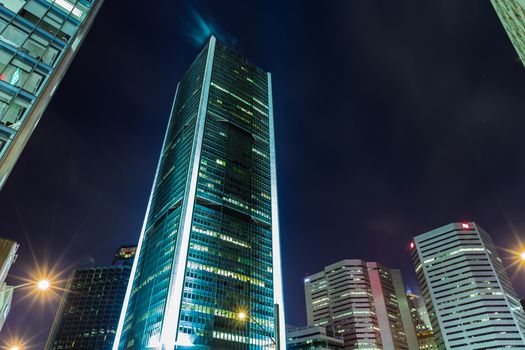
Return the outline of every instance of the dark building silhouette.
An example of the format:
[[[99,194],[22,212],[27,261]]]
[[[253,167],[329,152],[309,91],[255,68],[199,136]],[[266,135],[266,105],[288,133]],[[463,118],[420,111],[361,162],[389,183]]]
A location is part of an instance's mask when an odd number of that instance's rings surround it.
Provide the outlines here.
[[[46,346],[46,350],[57,349],[87,349],[108,350],[112,347],[127,286],[131,272],[131,266],[133,262],[135,246],[124,246],[117,250],[112,266],[97,267],[74,270],[67,283],[66,291],[64,295]]]

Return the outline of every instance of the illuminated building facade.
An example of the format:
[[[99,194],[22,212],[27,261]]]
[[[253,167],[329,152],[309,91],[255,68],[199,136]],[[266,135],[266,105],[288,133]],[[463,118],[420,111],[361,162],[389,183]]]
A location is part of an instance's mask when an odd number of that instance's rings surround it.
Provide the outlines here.
[[[407,293],[407,298],[413,324],[415,328],[418,344],[419,342],[419,350],[427,350],[438,349],[434,339],[431,323],[425,303],[422,297],[416,294],[412,293]]]
[[[21,153],[84,38],[97,12],[102,4],[102,0],[1,0],[0,5],[0,190]]]
[[[324,271],[305,278],[305,292],[308,322],[308,326],[323,326],[333,330],[334,334],[343,337],[345,349],[415,349],[408,344],[403,322],[402,313],[406,316],[409,312],[406,300],[404,287],[396,291],[396,285],[403,285],[400,273],[395,276],[397,283],[392,276],[392,271],[378,263],[359,260],[343,260],[325,267]],[[407,317],[407,328],[412,327],[411,320]]]
[[[135,245],[128,245],[124,246],[121,246],[115,253],[112,264],[114,266],[119,266],[124,265],[132,267],[135,255],[136,255],[137,246]]]
[[[285,347],[285,334],[280,260],[271,76],[211,37],[205,48],[201,51],[178,85],[166,134],[139,243],[137,257],[122,314],[114,349],[181,349],[185,347],[212,349],[261,349],[273,347],[270,336]],[[249,316],[243,322],[237,318],[240,311]]]
[[[423,296],[429,314],[437,348],[442,349],[472,350],[481,349],[525,349],[525,315],[490,236],[474,222],[453,223],[416,236],[410,245],[414,264]]]
[[[17,255],[17,251],[19,246],[16,242],[6,239],[0,237],[0,331],[1,331],[10,310],[13,291],[13,287],[6,284],[5,281],[9,270],[16,259]]]
[[[344,349],[344,342],[342,338],[336,338],[329,332],[327,332],[327,327],[306,327],[293,329],[287,331],[287,350],[333,350]]]
[[[64,295],[52,329],[46,345],[46,350],[71,349],[87,349],[108,350],[112,348],[131,270],[131,265],[134,257],[132,245],[119,248],[116,254],[124,251],[129,253],[120,255],[120,259],[114,261],[112,266],[88,268],[75,270],[68,279]]]
[[[496,11],[513,45],[516,50],[521,61],[525,66],[525,0],[491,0],[492,4]]]

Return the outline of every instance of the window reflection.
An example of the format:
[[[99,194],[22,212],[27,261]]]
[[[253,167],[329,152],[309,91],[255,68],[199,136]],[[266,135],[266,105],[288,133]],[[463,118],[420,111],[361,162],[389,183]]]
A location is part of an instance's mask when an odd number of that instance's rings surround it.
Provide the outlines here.
[[[11,102],[11,97],[3,92],[0,92],[0,123],[11,128],[11,129],[18,130],[20,127],[27,110],[30,104],[18,98]]]
[[[4,85],[0,91],[0,124],[15,130],[19,129],[31,106],[31,102],[22,97],[26,95],[17,89],[13,89],[8,86],[18,88],[35,96],[38,95],[48,77],[49,72],[37,62],[40,62],[51,67],[56,67],[64,50],[58,40],[69,42],[79,28],[74,24],[75,20],[81,20],[87,15],[89,8],[76,1],[68,0],[46,0],[50,5],[32,0],[0,0],[0,6],[20,16],[14,17],[0,13],[0,83]],[[54,6],[54,11],[50,10],[47,6]],[[36,31],[29,23],[40,29]],[[34,58],[36,62],[32,61],[28,56]],[[69,13],[70,19],[65,19]]]

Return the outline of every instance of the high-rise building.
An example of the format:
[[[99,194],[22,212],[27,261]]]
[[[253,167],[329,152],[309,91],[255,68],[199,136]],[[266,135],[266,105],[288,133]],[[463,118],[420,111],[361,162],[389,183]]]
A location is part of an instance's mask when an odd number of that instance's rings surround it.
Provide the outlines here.
[[[434,339],[431,323],[425,303],[422,297],[416,294],[409,292],[411,293],[407,293],[407,298],[413,324],[415,328],[418,344],[419,342],[419,350],[429,350],[438,349]]]
[[[289,350],[333,350],[344,349],[344,343],[342,338],[334,337],[331,333],[327,331],[326,327],[317,327],[306,327],[287,330],[287,343],[286,348]]]
[[[90,27],[97,12],[102,4],[102,0],[2,0],[0,4],[0,189],[1,189],[31,135]]]
[[[178,85],[139,243],[138,251],[114,349],[171,349],[187,346],[215,349],[252,349],[270,346],[273,339],[285,347],[285,336],[280,256],[271,76],[232,50],[211,38]],[[241,310],[247,317],[242,321],[237,318]]]
[[[418,279],[431,321],[435,339],[438,349],[474,350],[479,349],[501,349],[506,348],[525,349],[525,315],[492,240],[488,234],[475,223],[471,222],[450,224],[416,236],[410,246]]]
[[[395,269],[390,269],[391,278],[399,308],[400,316],[404,334],[406,338],[407,344],[409,350],[419,350],[419,344],[415,327],[412,317],[410,306],[409,302],[407,298],[407,294],[402,276],[401,270]]]
[[[134,256],[132,246],[125,246],[117,250],[117,254],[121,251],[127,251],[126,257],[122,256],[110,266],[79,269],[75,270],[68,279],[65,292],[52,329],[46,345],[46,350],[71,349],[87,349],[108,350],[112,348],[131,270],[131,265],[126,261],[133,261]]]
[[[405,314],[406,328],[412,327],[408,307],[406,300],[404,287],[399,290],[399,284],[403,285],[400,272],[393,279],[391,270],[377,263],[358,260],[344,260],[325,267],[323,271],[305,278],[305,291],[308,326],[325,326],[332,330],[336,335],[344,337],[345,349],[417,349],[417,344],[411,339],[412,347],[409,346],[405,332],[402,315]]]
[[[0,238],[0,332],[10,311],[13,292],[13,287],[6,284],[5,281],[9,270],[16,259],[19,245],[15,242],[4,238]]]
[[[516,50],[521,61],[525,66],[525,0],[491,0],[492,4],[496,11],[512,43]]]
[[[112,264],[114,266],[126,265],[132,267],[135,255],[136,255],[137,246],[135,245],[124,245],[126,246],[121,246],[115,253]]]
[[[421,296],[414,293],[407,293],[407,298],[416,333],[422,333],[427,332],[432,330],[430,321],[424,300]]]

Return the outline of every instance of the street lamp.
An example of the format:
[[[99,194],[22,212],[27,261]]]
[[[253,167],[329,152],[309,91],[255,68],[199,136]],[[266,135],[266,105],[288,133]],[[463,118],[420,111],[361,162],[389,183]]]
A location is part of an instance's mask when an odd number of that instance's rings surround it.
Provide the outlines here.
[[[524,261],[525,261],[525,251],[521,253],[520,256],[521,260]]]
[[[50,288],[50,282],[48,280],[44,279],[43,279],[39,281],[37,285],[38,289],[42,290],[40,291],[45,291]]]
[[[49,280],[45,279],[40,279],[42,280],[31,282],[29,282],[14,286],[7,286],[4,290],[0,290],[0,293],[5,293],[5,292],[17,289],[31,286],[35,286],[38,290],[43,292],[48,290],[51,288],[51,284]],[[10,348],[10,350],[16,350],[17,346]],[[20,350],[19,346],[17,350]]]
[[[252,318],[246,313],[242,311],[237,314],[237,315],[240,321],[241,320],[242,321],[246,319],[253,321],[263,332],[272,342],[275,345],[273,346],[277,346],[276,342],[273,338],[270,333],[268,333],[266,329],[254,318]]]
[[[12,350],[20,350],[20,347],[18,346],[13,346],[9,349]]]

